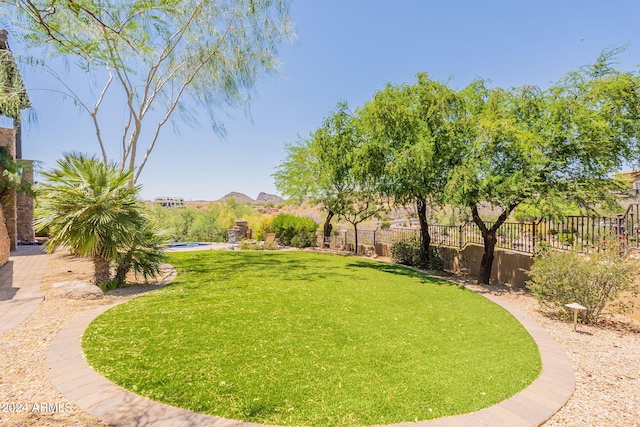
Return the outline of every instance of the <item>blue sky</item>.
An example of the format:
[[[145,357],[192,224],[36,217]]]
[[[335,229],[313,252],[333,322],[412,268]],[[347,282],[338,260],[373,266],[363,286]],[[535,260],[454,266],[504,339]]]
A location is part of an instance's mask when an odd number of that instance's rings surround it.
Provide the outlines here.
[[[228,133],[223,140],[205,122],[197,130],[182,125],[180,135],[167,126],[141,177],[143,199],[152,199],[158,196],[181,196],[188,200],[215,200],[232,191],[238,191],[255,198],[259,192],[277,193],[271,175],[286,155],[284,147],[318,128],[323,119],[339,100],[346,100],[353,109],[362,105],[388,82],[399,84],[413,81],[415,74],[422,71],[439,80],[448,80],[453,88],[462,88],[477,77],[489,78],[495,86],[506,87],[533,84],[545,87],[567,72],[594,61],[603,48],[630,45],[620,56],[619,69],[635,71],[640,63],[640,2],[615,0],[605,2],[586,0],[523,1],[333,0],[294,0],[290,8],[298,37],[293,43],[282,47],[279,56],[282,66],[279,76],[263,78],[257,86],[249,120],[241,110],[227,110],[231,117],[223,119]],[[37,120],[24,126],[23,157],[42,161],[45,168],[52,167],[63,152],[72,150],[95,153],[99,150],[89,116],[46,89],[52,84],[42,74],[23,68],[23,76],[33,104]],[[122,107],[110,104],[107,116],[114,116],[114,129],[121,125]],[[20,41],[10,37],[12,51],[23,54]]]

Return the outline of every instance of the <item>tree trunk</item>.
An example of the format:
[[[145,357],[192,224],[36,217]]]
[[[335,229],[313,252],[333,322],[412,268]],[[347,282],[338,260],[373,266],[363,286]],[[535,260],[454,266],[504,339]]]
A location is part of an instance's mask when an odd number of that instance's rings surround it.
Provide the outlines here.
[[[358,236],[357,227],[357,223],[353,223],[355,236],[355,254],[358,254]]]
[[[119,264],[118,265],[116,269],[116,273],[115,277],[118,281],[118,287],[119,287],[123,286],[126,282],[126,277],[129,272],[131,269],[131,264],[130,260],[126,259],[128,260],[124,260]]]
[[[519,202],[510,205],[502,212],[491,228],[488,228],[479,215],[477,205],[474,204],[470,205],[474,222],[479,228],[482,234],[484,243],[484,252],[480,267],[478,278],[478,284],[489,284],[492,270],[492,266],[494,259],[494,253],[497,240],[496,233],[500,226],[505,222],[507,218],[519,203]]]
[[[109,282],[111,279],[110,265],[110,261],[98,255],[93,257],[94,269],[94,283],[98,286]]]
[[[328,213],[324,223],[323,232],[324,241],[323,246],[324,247],[326,246],[328,241],[330,241],[332,229],[333,229],[333,225],[330,222],[333,216],[334,216],[334,212],[328,209]]]
[[[417,213],[420,225],[421,233],[420,255],[419,266],[422,268],[431,268],[431,259],[430,242],[431,240],[428,227],[428,223],[426,217],[426,203],[424,199],[419,197],[416,201]]]
[[[478,284],[489,284],[491,276],[492,269],[492,265],[494,260],[495,254],[494,254],[496,242],[497,242],[495,230],[490,229],[483,233],[484,251],[480,267],[478,278]]]

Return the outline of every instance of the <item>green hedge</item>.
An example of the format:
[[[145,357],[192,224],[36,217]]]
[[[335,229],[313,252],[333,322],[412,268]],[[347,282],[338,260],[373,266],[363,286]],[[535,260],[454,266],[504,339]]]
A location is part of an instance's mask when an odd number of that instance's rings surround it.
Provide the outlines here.
[[[271,225],[274,231],[282,244],[300,247],[304,247],[315,246],[316,241],[315,234],[317,227],[316,222],[309,218],[290,214],[280,214],[273,218]]]

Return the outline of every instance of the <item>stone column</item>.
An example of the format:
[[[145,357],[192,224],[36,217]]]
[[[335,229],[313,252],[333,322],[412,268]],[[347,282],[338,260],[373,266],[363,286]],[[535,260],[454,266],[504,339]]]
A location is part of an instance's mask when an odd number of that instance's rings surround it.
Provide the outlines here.
[[[34,242],[35,240],[35,233],[33,224],[34,220],[34,198],[31,196],[23,192],[18,192],[16,197],[17,219],[17,237],[19,241]],[[22,178],[33,184],[34,178],[33,161],[29,160],[19,160],[23,165],[23,174]]]
[[[17,218],[16,197],[15,190],[4,196],[2,200],[0,200],[4,214],[4,222],[6,227],[6,231],[9,237],[11,250],[16,250],[17,246]],[[0,147],[4,147],[11,156],[15,159],[15,129],[0,128]]]
[[[4,219],[4,215],[2,209],[0,209],[0,267],[7,263],[9,259],[10,255],[10,240],[6,228]]]

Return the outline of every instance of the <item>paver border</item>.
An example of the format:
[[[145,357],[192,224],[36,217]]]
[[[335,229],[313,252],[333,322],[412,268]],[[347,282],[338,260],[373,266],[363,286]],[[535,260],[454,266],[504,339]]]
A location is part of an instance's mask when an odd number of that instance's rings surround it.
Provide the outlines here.
[[[114,384],[98,374],[88,364],[81,349],[81,336],[92,320],[109,309],[126,301],[115,302],[85,313],[64,327],[51,343],[46,354],[47,374],[54,387],[84,411],[112,425],[161,427],[166,426],[198,427],[202,426],[225,427],[266,427],[261,424],[232,420],[194,412],[153,401],[130,392]],[[563,349],[547,332],[522,310],[483,291],[475,291],[510,312],[523,326],[533,338],[539,349],[542,362],[542,373],[528,387],[510,398],[485,409],[470,413],[414,423],[410,422],[387,425],[386,427],[417,427],[490,426],[494,427],[539,426],[564,406],[575,390],[575,374]],[[174,269],[172,274],[162,282],[166,284],[173,280],[176,274]]]

